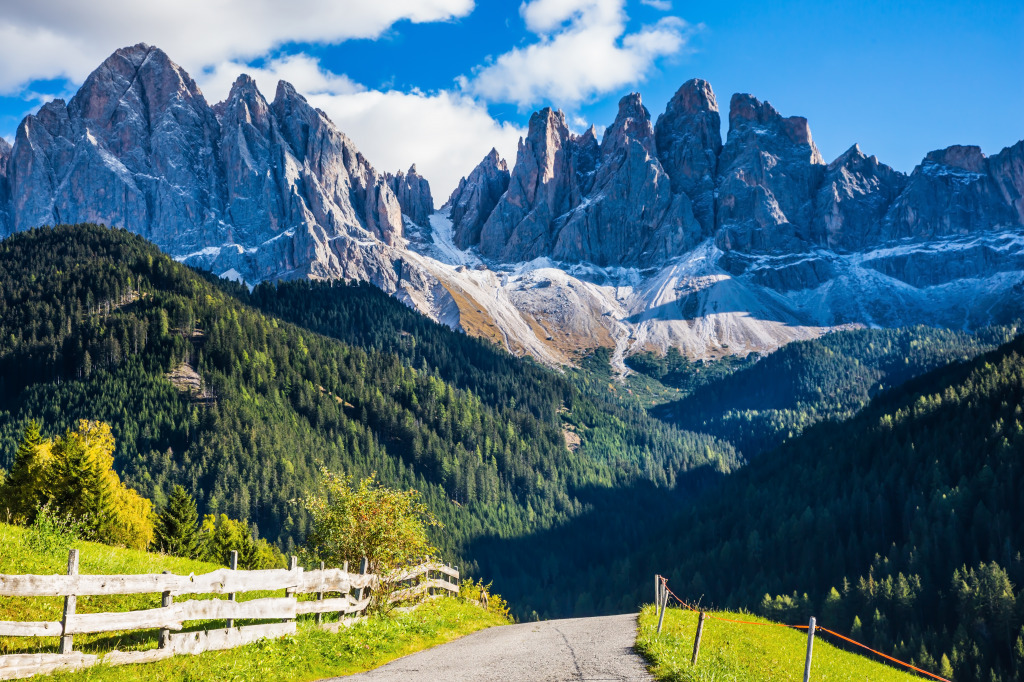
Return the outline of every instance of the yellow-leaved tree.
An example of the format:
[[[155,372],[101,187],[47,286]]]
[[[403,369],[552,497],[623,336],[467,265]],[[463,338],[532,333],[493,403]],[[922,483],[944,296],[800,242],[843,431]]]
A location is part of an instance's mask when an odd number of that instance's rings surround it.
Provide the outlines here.
[[[51,440],[42,437],[34,421],[27,427],[8,478],[0,496],[9,502],[12,515],[24,522],[31,522],[42,505],[48,503],[53,509],[81,520],[96,539],[105,543],[145,550],[153,538],[153,515],[151,502],[123,484],[113,467],[115,443],[109,424],[97,421],[79,420],[77,428]]]

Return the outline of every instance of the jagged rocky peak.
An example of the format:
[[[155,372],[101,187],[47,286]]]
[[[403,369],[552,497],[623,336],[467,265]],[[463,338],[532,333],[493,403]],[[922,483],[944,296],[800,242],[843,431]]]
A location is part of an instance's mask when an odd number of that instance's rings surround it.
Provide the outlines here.
[[[806,118],[799,116],[784,117],[767,101],[762,102],[750,94],[737,93],[733,95],[730,104],[730,131],[750,126],[764,129],[771,133],[783,133],[794,145],[806,145],[810,147],[812,163],[825,164],[821,156],[813,142],[809,125]]]
[[[273,123],[269,103],[259,90],[254,79],[247,74],[241,74],[234,82],[226,100],[213,107],[215,114],[222,125],[237,125],[243,123],[252,126],[264,136],[270,136]]]
[[[454,243],[460,248],[465,249],[480,243],[481,229],[502,196],[509,188],[510,175],[506,161],[501,158],[497,150],[493,148],[467,177],[461,179],[459,185],[445,204],[452,222]]]
[[[816,199],[812,238],[815,243],[829,248],[848,251],[857,250],[877,241],[883,219],[889,207],[906,185],[907,176],[878,161],[877,157],[865,155],[856,144],[828,165]]]
[[[638,93],[621,98],[616,120],[605,132],[592,188],[583,201],[567,215],[560,230],[553,254],[556,258],[572,261],[588,261],[601,265],[636,265],[662,261],[679,254],[699,241],[700,229],[693,216],[690,200],[682,192],[673,196],[670,179],[655,156],[655,136],[649,113],[643,105]]]
[[[415,164],[413,164],[406,173],[399,171],[394,175],[387,173],[387,182],[392,191],[396,196],[403,214],[407,216],[417,225],[426,226],[430,216],[434,211],[433,199],[431,195],[428,181],[417,172]]]
[[[388,245],[394,245],[402,233],[401,208],[384,175],[377,172],[356,148],[350,139],[336,128],[324,112],[315,108],[287,82],[280,81],[271,107],[290,152],[316,179],[323,195],[309,206],[318,225],[360,225]]]
[[[888,210],[882,229],[882,239],[927,238],[969,234],[989,230],[996,227],[1021,224],[1019,213],[1007,200],[999,181],[990,171],[989,164],[979,147],[958,145],[928,153],[920,165],[915,168],[904,191]]]
[[[1016,144],[1006,148],[989,159],[989,169],[999,188],[1006,203],[1010,205],[1016,213],[1018,223],[1024,225],[1024,139]]]
[[[658,158],[671,180],[673,192],[687,194],[693,202],[693,211],[705,234],[713,234],[715,207],[714,191],[717,163],[722,145],[720,116],[717,101],[709,83],[701,79],[692,79],[683,84],[668,103],[665,112],[659,116],[655,128]]]
[[[761,102],[749,94],[735,94],[730,103],[730,129],[719,158],[717,175],[718,195],[716,244],[724,250],[771,252],[799,249],[810,242],[815,195],[824,172],[824,163],[813,141],[806,119],[802,117],[783,117],[767,102]]]
[[[480,249],[485,256],[512,262],[550,255],[555,236],[553,229],[553,221],[579,203],[581,199],[578,175],[587,176],[593,169],[576,167],[578,162],[586,162],[589,157],[582,156],[568,127],[563,112],[546,108],[531,115],[527,137],[520,140],[516,163],[510,176],[509,187],[481,228]]]
[[[12,178],[15,224],[18,229],[44,223],[90,221],[123,225],[150,238],[169,250],[215,239],[216,223],[209,218],[220,208],[219,177],[214,151],[220,125],[195,82],[160,49],[141,44],[117,50],[92,73],[66,107],[58,101],[44,107],[34,120],[27,120],[15,144],[15,171]]]

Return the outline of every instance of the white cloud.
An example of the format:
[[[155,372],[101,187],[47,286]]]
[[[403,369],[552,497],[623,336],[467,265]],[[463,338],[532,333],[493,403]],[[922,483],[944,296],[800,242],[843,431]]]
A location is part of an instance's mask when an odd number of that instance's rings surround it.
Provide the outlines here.
[[[368,90],[347,77],[324,70],[317,60],[303,54],[269,61],[260,69],[226,61],[196,79],[210,101],[224,99],[238,74],[247,72],[268,99],[273,98],[278,80],[287,80],[316,107],[324,110],[337,127],[352,139],[358,148],[379,171],[407,170],[415,162],[419,173],[429,180],[436,205],[444,203],[461,178],[469,173],[494,146],[509,163],[514,163],[519,137],[525,134],[525,130],[509,123],[501,123],[492,118],[483,104],[461,93],[444,91],[433,93]]]
[[[534,0],[521,6],[520,11],[528,30],[537,35],[537,42],[502,54],[491,63],[477,69],[471,78],[461,78],[461,86],[467,92],[495,102],[513,102],[524,108],[546,100],[568,108],[594,97],[642,81],[653,68],[657,59],[681,52],[687,43],[688,25],[678,17],[665,17],[655,24],[631,33],[626,32],[625,0]]]
[[[420,174],[428,179],[436,205],[444,204],[462,176],[467,175],[494,146],[510,165],[514,163],[519,138],[527,131],[509,123],[501,123],[493,119],[482,104],[462,94],[443,91],[432,94],[369,90],[347,95],[320,94],[309,97],[311,103],[325,111],[335,124],[351,138],[360,150],[379,171],[407,170],[414,162]]]
[[[640,0],[643,5],[649,6],[657,10],[665,12],[672,10],[672,5],[670,0]]]
[[[193,74],[211,65],[235,59],[252,60],[287,42],[337,43],[352,38],[376,38],[398,21],[429,22],[463,17],[473,9],[474,0],[292,0],[105,0],[85,3],[80,0],[33,0],[4,3],[0,21],[0,93],[13,93],[32,80],[64,77],[78,83],[116,48],[141,42],[157,45]]]
[[[338,95],[356,93],[366,89],[345,75],[335,74],[322,68],[317,58],[301,53],[269,60],[263,66],[257,67],[234,61],[224,61],[194,76],[208,101],[212,103],[224,100],[230,92],[230,87],[241,73],[245,73],[251,76],[268,99],[273,99],[278,81],[283,80],[292,84],[299,93],[305,96],[324,94]]]

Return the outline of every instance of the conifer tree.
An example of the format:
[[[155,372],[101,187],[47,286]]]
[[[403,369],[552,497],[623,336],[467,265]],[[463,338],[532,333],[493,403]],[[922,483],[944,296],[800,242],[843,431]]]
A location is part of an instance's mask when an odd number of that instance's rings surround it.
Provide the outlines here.
[[[159,515],[156,522],[154,545],[159,550],[172,555],[189,558],[198,558],[200,550],[197,506],[195,501],[183,486],[175,485],[167,505]]]
[[[50,443],[42,437],[39,425],[35,420],[31,420],[25,428],[22,439],[17,448],[11,470],[2,488],[2,496],[11,515],[31,522],[36,509],[47,499],[45,474],[50,453],[49,448]]]

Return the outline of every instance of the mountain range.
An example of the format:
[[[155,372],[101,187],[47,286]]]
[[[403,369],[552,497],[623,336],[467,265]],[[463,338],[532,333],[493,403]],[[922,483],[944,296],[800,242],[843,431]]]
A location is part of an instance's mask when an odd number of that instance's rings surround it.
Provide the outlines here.
[[[690,359],[764,351],[842,327],[923,324],[971,329],[1020,317],[1024,271],[1024,140],[988,158],[975,146],[955,146],[929,153],[909,176],[852,147],[827,165],[813,142],[806,118],[783,116],[769,104],[744,93],[731,97],[725,141],[717,99],[707,81],[685,82],[655,121],[636,93],[622,97],[616,119],[599,137],[595,128],[575,135],[562,112],[546,108],[533,114],[512,166],[492,149],[436,212],[428,181],[413,168],[394,174],[378,172],[329,118],[283,81],[269,102],[247,75],[239,76],[225,101],[210,105],[192,78],[158,48],[142,44],[117,50],[92,73],[70,101],[54,100],[19,124],[13,147],[0,139],[0,235],[48,224],[90,222],[121,226],[152,241],[176,259],[249,284],[279,279],[367,280],[435,319],[551,364],[571,364],[596,347],[608,347],[618,368],[631,353],[677,348]]]

